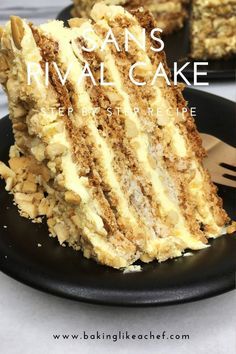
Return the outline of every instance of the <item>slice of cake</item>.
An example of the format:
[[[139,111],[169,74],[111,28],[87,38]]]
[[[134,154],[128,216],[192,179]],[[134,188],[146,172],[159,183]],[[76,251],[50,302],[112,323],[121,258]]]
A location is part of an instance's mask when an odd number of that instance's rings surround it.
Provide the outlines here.
[[[138,8],[142,6],[147,10],[149,10],[154,16],[156,18],[158,27],[162,29],[165,35],[169,34],[183,27],[184,22],[188,15],[187,10],[187,6],[190,0],[148,0],[144,2],[140,0],[105,0],[104,3],[108,5],[120,5],[124,6],[127,10]],[[101,2],[98,0],[73,0],[74,6],[72,13],[75,17],[82,17],[89,18],[91,9],[95,3]]]
[[[191,56],[195,59],[215,59],[226,58],[236,54],[236,0],[193,0],[192,9],[191,32]]]
[[[142,6],[153,14],[157,22],[157,26],[163,30],[163,34],[167,35],[182,28],[186,19],[190,22],[190,56],[194,59],[199,59],[203,60],[210,59],[219,59],[231,57],[236,54],[236,37],[235,33],[236,23],[236,0],[148,0],[144,3],[140,0],[104,0],[107,5],[122,5],[128,10],[136,9]],[[100,2],[100,0],[73,0],[74,4],[72,15],[76,17],[80,17],[89,18],[91,9],[94,4]],[[190,19],[190,11],[192,15]]]
[[[189,111],[183,115],[177,114],[186,104],[179,87],[167,85],[164,78],[159,78],[152,86],[149,81],[161,61],[167,70],[164,52],[156,53],[150,49],[157,44],[151,39],[150,32],[157,26],[150,14],[141,9],[129,13],[119,6],[107,6],[97,3],[90,14],[94,21],[77,19],[70,22],[72,28],[65,28],[61,21],[53,21],[37,27],[13,16],[1,32],[1,71],[0,80],[8,96],[10,114],[16,143],[10,150],[9,167],[0,163],[0,174],[6,181],[6,189],[12,193],[22,215],[40,223],[45,215],[51,236],[58,237],[60,244],[67,244],[77,250],[82,250],[85,257],[94,259],[98,262],[116,268],[127,267],[139,259],[145,262],[156,260],[160,261],[179,256],[187,249],[197,250],[207,247],[208,239],[217,237],[225,233],[229,220],[207,172],[201,163],[205,153],[201,145],[201,140]],[[114,42],[103,45],[111,29],[118,47],[123,49],[125,30],[127,28],[140,43],[143,31],[142,27],[146,29],[146,50],[140,49],[136,41],[129,41],[129,51],[117,50]],[[135,72],[135,80],[149,83],[142,87],[135,85],[127,78],[130,66],[139,61],[147,64]],[[29,83],[29,63],[35,66],[36,77]],[[84,51],[83,47],[89,48],[92,42],[94,47],[92,51]],[[101,79],[100,70],[103,65],[105,69]]]

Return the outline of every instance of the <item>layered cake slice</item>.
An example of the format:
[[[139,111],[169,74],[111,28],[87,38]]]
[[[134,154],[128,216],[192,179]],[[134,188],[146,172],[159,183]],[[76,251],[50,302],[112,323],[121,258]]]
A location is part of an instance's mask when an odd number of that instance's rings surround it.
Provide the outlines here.
[[[61,244],[67,244],[77,250],[82,250],[85,257],[94,259],[98,262],[116,268],[127,267],[139,259],[145,262],[156,260],[160,261],[179,256],[187,249],[197,250],[207,247],[208,238],[215,238],[226,232],[229,221],[207,171],[203,168],[202,159],[205,155],[198,132],[189,111],[183,110],[187,106],[179,87],[168,85],[163,77],[150,84],[160,61],[168,72],[163,52],[158,53],[150,49],[158,44],[149,35],[156,24],[150,14],[141,9],[129,13],[120,6],[107,6],[97,3],[91,13],[92,20],[74,19],[70,22],[71,28],[65,28],[61,21],[53,21],[37,27],[13,16],[1,32],[1,69],[0,80],[7,94],[15,141],[15,145],[11,147],[9,165],[0,164],[0,174],[6,181],[6,189],[12,193],[21,215],[40,222],[45,215],[51,237],[57,237]],[[146,64],[136,69],[133,80],[148,83],[140,87],[128,79],[129,68],[138,61]],[[126,30],[136,38],[128,42],[128,51],[123,50]],[[143,36],[143,28],[146,29],[145,50],[140,48]],[[112,41],[108,40],[107,33],[112,33]]]
[[[124,6],[127,10],[138,8],[142,6],[153,14],[157,22],[158,27],[162,29],[165,35],[169,34],[183,27],[185,19],[187,18],[187,6],[190,0],[148,0],[144,2],[140,0],[105,0],[104,3],[108,5],[120,5]],[[82,17],[89,18],[91,9],[95,3],[101,2],[98,0],[73,0],[74,6],[72,13],[75,17]]]
[[[226,58],[236,54],[236,36],[235,32],[236,26],[236,0],[193,0],[192,9],[191,32],[191,56],[196,59],[215,59]]]

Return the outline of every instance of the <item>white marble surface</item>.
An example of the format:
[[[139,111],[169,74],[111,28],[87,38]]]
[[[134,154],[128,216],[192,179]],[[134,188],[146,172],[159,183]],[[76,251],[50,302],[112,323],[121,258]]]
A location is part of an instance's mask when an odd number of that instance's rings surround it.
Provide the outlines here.
[[[236,354],[236,334],[235,330],[236,316],[236,291],[213,298],[189,304],[158,308],[115,308],[85,304],[58,298],[35,290],[21,284],[0,272],[0,353],[9,354],[60,354],[65,352],[70,353],[111,353],[145,353],[143,352],[166,354],[172,353],[177,354],[193,353],[230,354]],[[54,340],[51,335],[56,333],[75,334],[84,330],[90,332],[98,330],[113,333],[128,330],[133,333],[143,333],[150,330],[160,333],[164,330],[170,333],[190,334],[190,339],[185,341],[176,340],[142,341],[138,340],[134,341],[116,342],[102,341]],[[34,1],[30,0],[0,0],[0,24],[5,22],[11,14],[17,14],[32,20],[37,24],[47,19],[52,18],[65,6],[69,4],[69,0],[59,0],[52,2],[45,0]],[[236,99],[236,87],[235,82],[219,82],[203,88],[198,88],[232,100]],[[0,92],[0,117],[4,116],[7,112],[6,100],[2,92]]]

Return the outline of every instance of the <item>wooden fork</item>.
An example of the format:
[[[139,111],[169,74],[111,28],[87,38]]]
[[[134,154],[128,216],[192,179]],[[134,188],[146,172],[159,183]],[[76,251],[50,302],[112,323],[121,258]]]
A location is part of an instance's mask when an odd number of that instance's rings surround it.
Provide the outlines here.
[[[208,156],[203,161],[204,165],[209,171],[211,175],[214,182],[224,185],[229,186],[236,188],[236,149],[228,144],[213,136],[207,134],[201,133],[201,137],[203,141],[203,145],[207,151]]]

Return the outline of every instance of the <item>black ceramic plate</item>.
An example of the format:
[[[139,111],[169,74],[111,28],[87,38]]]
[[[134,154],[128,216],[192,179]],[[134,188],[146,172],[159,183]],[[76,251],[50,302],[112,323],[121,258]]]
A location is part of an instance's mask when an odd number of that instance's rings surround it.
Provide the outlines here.
[[[190,59],[188,57],[190,51],[189,42],[189,28],[187,23],[181,30],[176,32],[171,35],[164,37],[165,49],[168,65],[172,71],[174,62],[178,62],[178,69],[187,62],[191,62],[183,71],[184,76],[189,79],[193,79],[193,61]],[[223,60],[209,60],[207,66],[200,66],[198,71],[207,71],[207,79],[235,79],[235,71],[236,67],[235,63],[236,57],[231,59]],[[73,6],[69,6],[64,9],[58,14],[57,19],[63,20],[67,26],[67,20],[71,18],[71,11]],[[195,61],[201,61],[200,59]],[[206,60],[203,61],[206,62]]]
[[[143,272],[124,274],[120,271],[96,264],[94,261],[83,258],[81,254],[69,248],[64,248],[59,245],[56,239],[49,238],[46,224],[38,225],[20,217],[16,208],[12,203],[12,198],[4,189],[4,183],[0,181],[0,269],[7,274],[16,279],[35,288],[64,297],[89,302],[103,304],[139,306],[144,305],[160,305],[181,303],[206,298],[232,290],[235,286],[235,274],[236,234],[224,236],[211,242],[211,247],[194,253],[192,256],[175,259],[159,264],[155,262],[143,265]],[[234,107],[233,103],[219,97],[188,88],[185,92],[185,96],[191,106],[196,106],[198,114],[197,124],[202,132],[213,134],[231,145],[235,143]],[[6,117],[0,120],[0,160],[7,161],[9,148],[13,141],[10,120]],[[223,198],[225,208],[232,217],[235,210],[235,189],[219,186],[219,193]],[[39,242],[43,247],[38,247]]]

